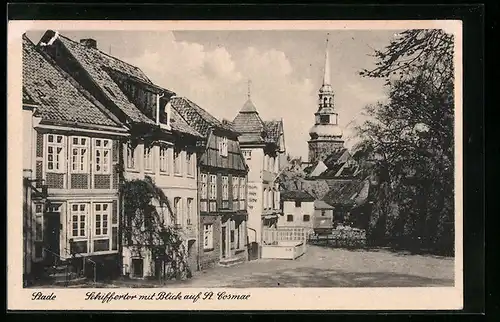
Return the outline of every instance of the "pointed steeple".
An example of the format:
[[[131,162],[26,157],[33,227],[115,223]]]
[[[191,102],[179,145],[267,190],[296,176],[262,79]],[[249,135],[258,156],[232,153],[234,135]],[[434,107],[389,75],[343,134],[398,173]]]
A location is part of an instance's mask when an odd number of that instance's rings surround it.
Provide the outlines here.
[[[251,84],[251,80],[249,78],[247,86],[247,100],[243,106],[240,112],[249,113],[258,113],[255,106],[251,100],[251,93],[250,88]]]
[[[331,85],[330,72],[329,49],[328,51],[328,37],[327,35],[326,44],[325,65],[324,70],[323,85]]]

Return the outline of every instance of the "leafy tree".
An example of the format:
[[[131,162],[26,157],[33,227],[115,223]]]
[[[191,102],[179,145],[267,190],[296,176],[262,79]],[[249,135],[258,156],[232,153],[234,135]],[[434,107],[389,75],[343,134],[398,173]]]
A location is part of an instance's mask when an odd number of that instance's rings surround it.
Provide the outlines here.
[[[143,180],[137,179],[124,182],[120,188],[123,199],[124,216],[122,225],[125,245],[135,254],[141,257],[144,252],[148,252],[152,259],[158,260],[162,263],[160,277],[167,279],[177,279],[188,278],[192,275],[187,262],[187,253],[184,244],[183,234],[180,228],[175,224],[175,215],[164,192],[156,185],[151,177],[147,176]]]
[[[357,129],[362,139],[357,148],[361,152],[357,155],[369,160],[378,179],[379,187],[374,209],[372,238],[378,240],[382,237],[392,236],[397,245],[407,248],[441,250],[451,251],[453,246],[453,195],[454,173],[453,152],[454,93],[453,36],[441,30],[408,30],[403,32],[384,49],[375,52],[376,68],[369,70],[363,70],[360,74],[366,77],[385,78],[389,99],[387,103],[377,103],[367,107],[368,114],[373,117]],[[382,226],[382,236],[380,230],[374,228]]]

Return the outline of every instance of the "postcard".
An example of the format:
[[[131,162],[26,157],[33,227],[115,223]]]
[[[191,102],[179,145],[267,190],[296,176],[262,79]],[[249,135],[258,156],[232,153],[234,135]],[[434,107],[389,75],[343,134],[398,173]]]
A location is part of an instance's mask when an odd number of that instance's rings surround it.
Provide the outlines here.
[[[453,20],[403,21],[43,21],[9,21],[8,40],[8,304],[9,310],[423,310],[459,309],[463,308],[462,96],[462,22]]]

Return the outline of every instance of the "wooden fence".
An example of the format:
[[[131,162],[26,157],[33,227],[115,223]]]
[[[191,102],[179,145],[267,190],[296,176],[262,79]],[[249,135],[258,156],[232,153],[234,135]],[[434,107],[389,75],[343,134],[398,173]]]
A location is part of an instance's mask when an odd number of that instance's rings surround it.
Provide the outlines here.
[[[263,228],[263,243],[268,245],[272,245],[281,242],[289,242],[293,241],[298,242],[302,242],[305,244],[307,241],[307,234],[306,230],[302,227],[282,227],[278,228]]]

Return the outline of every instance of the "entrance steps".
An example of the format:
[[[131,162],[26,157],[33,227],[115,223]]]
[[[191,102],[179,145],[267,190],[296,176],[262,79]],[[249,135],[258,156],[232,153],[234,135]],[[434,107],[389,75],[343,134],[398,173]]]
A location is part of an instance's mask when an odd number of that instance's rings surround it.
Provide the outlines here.
[[[229,267],[237,265],[242,263],[245,262],[245,257],[231,257],[233,258],[228,258],[220,260],[219,265],[220,266],[225,267]]]
[[[48,282],[54,285],[59,285],[63,286],[84,284],[87,282],[87,278],[76,272],[74,267],[70,263],[66,261],[60,261],[54,265],[46,266],[45,270],[47,281]]]

